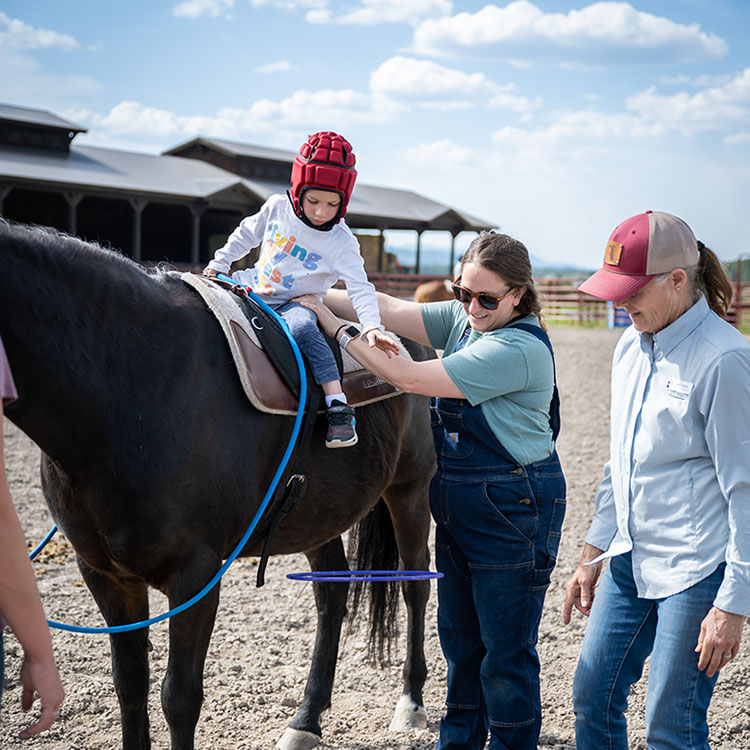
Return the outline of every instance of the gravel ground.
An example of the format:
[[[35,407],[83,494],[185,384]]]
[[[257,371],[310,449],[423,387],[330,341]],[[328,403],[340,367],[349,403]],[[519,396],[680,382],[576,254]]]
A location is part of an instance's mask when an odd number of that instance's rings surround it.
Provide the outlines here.
[[[300,554],[270,560],[264,589],[254,588],[256,560],[237,561],[224,579],[218,616],[207,660],[205,683],[206,698],[196,736],[196,747],[217,750],[265,750],[274,746],[300,702],[311,656],[316,616],[311,584],[286,580],[286,573],[306,570],[306,559]],[[586,621],[579,614],[567,628],[560,621],[565,585],[575,567],[583,537],[593,512],[593,498],[608,451],[608,391],[610,358],[619,330],[553,328],[564,423],[558,447],[568,482],[568,507],[558,565],[548,595],[540,633],[544,717],[540,747],[562,750],[575,747],[570,696],[572,679]],[[384,670],[367,662],[366,629],[361,624],[342,643],[331,710],[323,715],[323,747],[339,750],[364,750],[368,748],[426,750],[434,745],[443,704],[445,671],[436,631],[436,600],[434,589],[427,611],[426,650],[429,673],[424,694],[429,727],[398,735],[387,730],[399,693],[403,638],[394,651],[394,662]],[[29,742],[16,739],[23,724],[18,679],[20,652],[13,635],[6,631],[6,674],[0,728],[0,748],[43,747],[52,750],[94,750],[120,747],[119,713],[111,679],[109,644],[107,637],[53,632],[55,649],[68,695],[57,724],[42,737]],[[80,624],[103,624],[91,597],[83,584],[66,540],[57,536],[34,565],[49,618]],[[714,750],[750,750],[750,650],[746,645],[719,680],[709,717]],[[29,543],[38,543],[51,524],[39,487],[38,448],[6,420],[6,461],[13,494]],[[150,629],[153,644],[150,713],[154,748],[169,748],[169,736],[159,703],[159,688],[167,658],[167,624],[162,622]],[[629,728],[630,748],[645,749],[643,719],[645,685],[636,685],[631,696]],[[167,610],[166,599],[154,592],[151,603],[152,613]]]

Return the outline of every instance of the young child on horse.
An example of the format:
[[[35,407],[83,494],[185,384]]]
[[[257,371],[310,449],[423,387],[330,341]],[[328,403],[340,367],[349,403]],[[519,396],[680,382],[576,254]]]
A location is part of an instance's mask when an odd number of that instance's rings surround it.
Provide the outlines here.
[[[354,413],[345,396],[334,356],[318,325],[315,313],[291,300],[305,294],[312,294],[320,298],[339,280],[343,281],[362,327],[361,333],[371,346],[387,352],[398,353],[398,345],[384,334],[373,284],[368,281],[358,242],[343,219],[356,180],[355,157],[348,140],[333,132],[318,132],[307,139],[293,162],[290,191],[272,195],[256,214],[244,218],[203,272],[209,276],[228,272],[232,262],[241,258],[260,245],[260,256],[253,268],[236,271],[231,277],[259,294],[284,319],[309,362],[314,377],[325,393],[328,423],[326,446],[331,448],[352,446],[357,442]]]

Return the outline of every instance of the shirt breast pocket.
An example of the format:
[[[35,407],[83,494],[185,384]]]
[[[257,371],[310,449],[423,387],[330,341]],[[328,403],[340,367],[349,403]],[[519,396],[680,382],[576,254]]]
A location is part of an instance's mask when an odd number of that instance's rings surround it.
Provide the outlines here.
[[[648,401],[644,405],[642,421],[636,440],[636,458],[644,448],[651,457],[658,455],[664,459],[671,455],[685,455],[684,450],[703,433],[697,422],[697,413],[693,406],[691,394],[675,396],[665,392],[660,399],[654,399],[650,405]]]

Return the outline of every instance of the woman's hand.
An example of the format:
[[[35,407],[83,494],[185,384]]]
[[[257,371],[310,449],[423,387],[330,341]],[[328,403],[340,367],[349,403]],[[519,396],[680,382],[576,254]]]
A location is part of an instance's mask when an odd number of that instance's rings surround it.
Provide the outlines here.
[[[717,670],[725,666],[738,653],[744,622],[743,616],[712,607],[702,622],[697,646],[694,651],[699,654],[698,670],[706,670],[707,677],[711,678]]]
[[[60,707],[64,698],[64,693],[56,667],[52,658],[44,662],[37,662],[25,656],[21,670],[21,680],[23,688],[22,697],[22,707],[24,711],[30,710],[34,702],[35,694],[40,697],[42,713],[37,722],[25,728],[20,734],[21,738],[26,739],[36,735],[49,728],[58,716]]]
[[[311,310],[316,314],[320,326],[325,332],[329,336],[333,337],[341,324],[340,319],[333,314],[316,296],[309,294],[297,297],[292,300]]]
[[[377,348],[386,353],[389,358],[394,354],[397,356],[399,355],[399,346],[393,339],[377,329],[372,329],[365,334],[365,336],[371,348],[377,347]]]
[[[563,619],[564,624],[569,624],[573,607],[586,616],[590,614],[597,584],[603,565],[602,561],[595,563],[588,563],[600,555],[603,551],[588,544],[585,544],[583,553],[577,567],[566,588],[566,596],[564,604]]]

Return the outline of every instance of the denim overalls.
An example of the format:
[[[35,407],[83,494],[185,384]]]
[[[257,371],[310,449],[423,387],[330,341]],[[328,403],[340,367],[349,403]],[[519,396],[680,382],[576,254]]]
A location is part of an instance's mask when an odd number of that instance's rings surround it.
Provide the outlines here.
[[[432,401],[432,426],[438,465],[430,490],[430,507],[436,523],[436,568],[445,576],[438,581],[438,632],[448,667],[446,713],[441,722],[437,750],[481,750],[490,729],[490,749],[536,750],[541,723],[538,655],[535,648],[544,598],[556,560],[565,508],[565,482],[556,451],[541,461],[521,467],[490,429],[479,405],[473,407],[465,399],[441,398]]]

